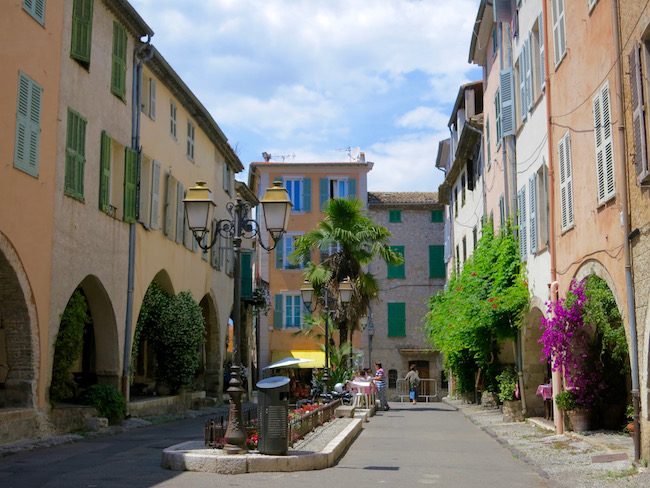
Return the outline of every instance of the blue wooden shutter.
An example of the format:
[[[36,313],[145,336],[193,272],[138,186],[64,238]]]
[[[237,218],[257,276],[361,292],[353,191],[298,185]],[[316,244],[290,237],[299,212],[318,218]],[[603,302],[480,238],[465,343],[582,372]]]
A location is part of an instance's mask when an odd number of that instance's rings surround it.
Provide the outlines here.
[[[101,136],[100,163],[100,177],[99,200],[99,209],[107,213],[110,209],[110,193],[111,171],[112,147],[112,141],[109,135],[104,131],[102,131]]]
[[[326,203],[329,199],[329,178],[319,178],[319,194],[320,210],[323,211],[325,207]]]
[[[273,324],[274,329],[283,329],[283,298],[284,298],[282,294],[276,294],[274,300]]]
[[[33,176],[38,176],[39,170],[40,120],[42,88],[24,74],[20,72],[17,102],[16,131],[14,162],[15,167]]]
[[[45,0],[23,0],[23,8],[37,21],[44,26],[45,8]]]
[[[124,195],[123,199],[124,203],[123,216],[124,221],[129,222],[134,222],[136,215],[136,191],[137,175],[138,153],[134,150],[127,147],[125,151],[124,191]]]
[[[500,91],[501,113],[501,134],[503,137],[515,134],[515,120],[514,101],[513,90],[512,69],[509,68],[500,72]]]
[[[405,315],[406,310],[405,303],[401,302],[397,303],[387,303],[388,311],[388,337],[402,337],[406,336],[406,319]]]
[[[530,252],[534,255],[537,251],[538,244],[537,242],[538,238],[537,231],[537,199],[536,186],[537,182],[535,173],[529,178],[529,205],[530,245]]]
[[[357,183],[356,179],[352,178],[348,180],[348,198],[352,199],[357,197]]]
[[[302,180],[303,186],[303,195],[302,210],[305,212],[311,212],[312,187],[312,182],[311,178],[305,178]]]

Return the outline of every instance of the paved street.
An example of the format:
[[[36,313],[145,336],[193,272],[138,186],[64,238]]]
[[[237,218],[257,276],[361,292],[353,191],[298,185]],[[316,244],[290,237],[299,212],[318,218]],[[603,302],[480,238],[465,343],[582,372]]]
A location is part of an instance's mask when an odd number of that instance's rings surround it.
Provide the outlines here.
[[[199,436],[204,418],[187,419],[133,430],[116,436],[98,438],[6,457],[0,460],[0,486],[8,488],[45,487],[211,487],[215,486],[280,488],[329,486],[362,488],[381,485],[399,487],[422,485],[463,487],[490,486],[515,487],[539,487],[550,486],[530,466],[514,458],[509,451],[451,407],[441,403],[415,405],[394,403],[392,410],[374,416],[336,467],[321,471],[286,473],[267,473],[230,476],[200,473],[174,472],[160,469],[161,451],[164,447]]]

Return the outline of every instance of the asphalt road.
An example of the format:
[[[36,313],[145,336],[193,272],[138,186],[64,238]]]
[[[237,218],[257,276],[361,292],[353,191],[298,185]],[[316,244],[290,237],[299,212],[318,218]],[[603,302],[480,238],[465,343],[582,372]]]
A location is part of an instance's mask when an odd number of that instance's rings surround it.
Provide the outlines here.
[[[0,488],[57,487],[207,487],[316,488],[320,487],[359,488],[383,486],[400,488],[422,485],[446,487],[546,487],[548,482],[537,474],[532,467],[514,458],[511,452],[450,407],[441,403],[419,404],[415,405],[392,403],[392,409],[372,418],[337,466],[322,471],[225,475],[168,471],[160,467],[161,449],[183,441],[200,438],[205,418],[187,419],[138,429],[114,436],[106,436],[74,443],[13,455],[0,459]]]

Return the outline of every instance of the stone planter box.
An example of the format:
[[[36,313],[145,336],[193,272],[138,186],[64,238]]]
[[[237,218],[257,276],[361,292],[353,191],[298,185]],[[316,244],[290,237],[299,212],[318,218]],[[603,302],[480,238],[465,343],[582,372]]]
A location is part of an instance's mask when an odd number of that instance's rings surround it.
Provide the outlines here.
[[[522,404],[520,400],[515,400],[513,401],[504,401],[502,406],[503,420],[505,422],[523,422],[524,420],[523,412],[522,408]]]

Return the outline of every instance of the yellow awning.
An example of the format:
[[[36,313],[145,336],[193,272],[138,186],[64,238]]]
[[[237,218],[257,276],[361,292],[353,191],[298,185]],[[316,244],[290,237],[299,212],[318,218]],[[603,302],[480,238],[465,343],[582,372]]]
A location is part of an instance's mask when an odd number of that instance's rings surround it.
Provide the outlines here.
[[[298,359],[305,359],[311,361],[298,364],[291,367],[304,368],[323,368],[325,363],[325,355],[323,351],[317,350],[292,350],[290,351],[272,351],[272,362],[274,363],[285,358],[292,357]]]

